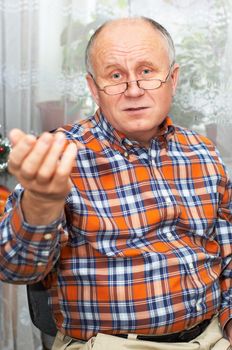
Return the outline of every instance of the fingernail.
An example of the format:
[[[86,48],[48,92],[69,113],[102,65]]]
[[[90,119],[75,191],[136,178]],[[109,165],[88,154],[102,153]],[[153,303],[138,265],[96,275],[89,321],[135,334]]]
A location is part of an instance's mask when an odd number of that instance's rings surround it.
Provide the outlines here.
[[[42,133],[41,140],[41,141],[45,143],[46,144],[50,144],[51,142],[51,138],[50,134],[48,134],[44,133],[43,135]]]
[[[65,140],[65,135],[62,133],[60,132],[55,135],[56,141],[58,144],[63,144]]]
[[[33,144],[36,140],[36,137],[34,135],[28,134],[26,137],[26,141],[29,145]]]

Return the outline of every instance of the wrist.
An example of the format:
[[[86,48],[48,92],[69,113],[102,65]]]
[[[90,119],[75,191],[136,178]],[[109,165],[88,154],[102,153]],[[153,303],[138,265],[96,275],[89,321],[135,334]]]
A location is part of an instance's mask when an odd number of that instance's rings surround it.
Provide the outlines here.
[[[44,196],[38,193],[34,192],[30,190],[25,190],[21,202],[21,206],[24,218],[27,223],[33,225],[47,225],[60,217],[64,209],[64,205],[65,199],[55,199],[48,196]]]

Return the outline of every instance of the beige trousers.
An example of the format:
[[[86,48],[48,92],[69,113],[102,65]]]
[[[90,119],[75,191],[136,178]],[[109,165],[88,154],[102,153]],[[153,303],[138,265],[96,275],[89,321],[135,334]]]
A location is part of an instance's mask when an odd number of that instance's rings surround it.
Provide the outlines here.
[[[190,342],[176,343],[160,343],[156,342],[144,341],[133,339],[133,334],[130,339],[125,339],[114,336],[98,333],[96,337],[91,338],[88,342],[84,343],[74,342],[70,339],[62,340],[62,336],[60,332],[56,337],[52,350],[227,350],[232,349],[229,343],[230,342],[223,337],[217,318],[214,318],[204,332],[199,336],[194,339]]]

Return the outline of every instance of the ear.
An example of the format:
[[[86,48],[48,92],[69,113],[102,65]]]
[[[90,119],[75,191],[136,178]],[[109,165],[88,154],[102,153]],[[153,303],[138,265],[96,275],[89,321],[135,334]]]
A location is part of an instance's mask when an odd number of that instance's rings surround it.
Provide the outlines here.
[[[86,76],[87,83],[91,93],[92,97],[97,105],[99,106],[99,92],[97,87],[91,75],[88,73]]]
[[[176,91],[179,75],[179,65],[175,63],[172,69],[171,75],[172,91],[172,95],[174,96]]]

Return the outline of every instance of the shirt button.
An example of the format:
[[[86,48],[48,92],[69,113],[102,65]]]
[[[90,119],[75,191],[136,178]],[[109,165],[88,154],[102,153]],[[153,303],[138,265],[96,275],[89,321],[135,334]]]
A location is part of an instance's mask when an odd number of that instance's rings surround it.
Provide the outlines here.
[[[129,155],[127,151],[125,152],[124,153],[124,157],[128,158]]]
[[[43,251],[42,253],[43,257],[44,255],[45,257],[50,255],[50,252],[48,251]]]
[[[167,238],[170,239],[174,238],[173,237],[173,236],[171,232],[168,232],[167,234]]]
[[[196,309],[197,311],[201,311],[202,309],[202,307],[200,303],[202,302],[200,301],[199,300],[196,304]]]
[[[37,263],[37,266],[41,266],[45,264],[44,263],[40,261]]]
[[[189,263],[189,267],[192,271],[194,268],[194,266],[192,262]]]
[[[57,228],[59,230],[63,229],[62,228],[62,224],[60,223]]]
[[[44,235],[44,239],[46,240],[50,240],[52,238],[52,234],[50,233],[48,233]]]
[[[191,305],[194,309],[196,305],[195,300],[192,299],[190,302]]]

